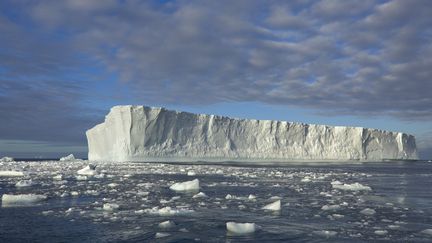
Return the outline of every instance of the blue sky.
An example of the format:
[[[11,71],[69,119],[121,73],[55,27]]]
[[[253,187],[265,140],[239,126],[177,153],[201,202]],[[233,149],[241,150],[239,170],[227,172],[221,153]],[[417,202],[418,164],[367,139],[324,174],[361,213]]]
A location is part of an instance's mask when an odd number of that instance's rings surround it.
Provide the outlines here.
[[[85,131],[103,120],[111,106],[121,104],[140,104],[165,107],[172,109],[245,118],[285,120],[319,124],[359,126],[411,133],[416,136],[421,157],[432,158],[432,80],[432,18],[432,2],[427,0],[363,1],[310,0],[276,1],[241,0],[235,1],[188,1],[52,0],[30,1],[0,1],[0,156],[31,157],[57,157],[72,152],[81,157],[86,157],[86,144]]]

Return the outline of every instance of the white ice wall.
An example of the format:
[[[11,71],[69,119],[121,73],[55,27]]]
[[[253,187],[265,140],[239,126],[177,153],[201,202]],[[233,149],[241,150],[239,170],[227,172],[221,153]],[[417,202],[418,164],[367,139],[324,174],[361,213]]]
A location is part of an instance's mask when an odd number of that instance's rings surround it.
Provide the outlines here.
[[[268,160],[282,161],[297,160],[372,160],[395,159],[417,159],[415,138],[408,134],[355,127],[337,127],[321,125],[312,125],[279,121],[235,119],[219,116],[195,114],[184,112],[171,111],[161,108],[153,108],[142,106],[114,106],[106,117],[105,122],[87,131],[87,135],[89,150],[89,160],[117,161],[190,160]]]

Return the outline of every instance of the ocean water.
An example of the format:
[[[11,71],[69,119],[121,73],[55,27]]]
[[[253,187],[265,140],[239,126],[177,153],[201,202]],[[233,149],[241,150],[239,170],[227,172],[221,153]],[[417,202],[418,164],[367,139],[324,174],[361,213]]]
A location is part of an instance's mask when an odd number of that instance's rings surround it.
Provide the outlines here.
[[[432,242],[432,163],[424,161],[411,162],[395,161],[391,162],[361,163],[269,164],[265,165],[247,164],[180,164],[158,163],[95,163],[95,171],[87,170],[88,176],[79,176],[77,172],[88,165],[88,161],[75,160],[63,162],[55,161],[28,161],[0,163],[0,171],[24,171],[24,176],[0,176],[0,194],[3,198],[0,210],[0,242],[247,242],[374,242],[378,241],[397,242]],[[256,231],[248,234],[234,234],[227,231],[226,222],[255,223]],[[199,190],[176,192],[168,188],[175,183],[190,181],[198,178],[200,186]],[[46,196],[32,202],[33,196],[27,201],[10,202],[5,194],[34,194]],[[277,211],[262,210],[263,206],[281,199],[281,209]],[[205,197],[194,196],[199,192],[205,193]]]

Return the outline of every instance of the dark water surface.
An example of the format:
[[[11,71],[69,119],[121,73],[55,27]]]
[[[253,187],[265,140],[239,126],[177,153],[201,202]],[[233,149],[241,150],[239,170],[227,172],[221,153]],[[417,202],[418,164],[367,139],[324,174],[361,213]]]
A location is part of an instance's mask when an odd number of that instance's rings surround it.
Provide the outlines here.
[[[0,194],[36,194],[48,196],[46,200],[26,204],[18,203],[12,204],[3,202],[0,211],[0,242],[192,242],[243,242],[247,241],[264,242],[374,242],[378,241],[397,242],[432,242],[432,164],[424,161],[411,162],[341,163],[250,165],[163,164],[159,163],[96,163],[96,176],[78,176],[77,171],[86,166],[89,162],[77,160],[68,162],[50,161],[27,161],[0,163],[0,171],[14,170],[26,172],[23,177],[0,177]],[[199,179],[200,189],[208,197],[193,197],[198,191],[180,193],[168,189],[173,183]],[[227,232],[226,225],[228,221],[256,223],[257,231],[246,235],[233,235]],[[281,210],[274,212],[260,209],[264,206],[279,199],[282,205]],[[32,180],[31,186],[16,188],[16,183],[23,180]],[[163,228],[157,225],[168,220],[172,221],[171,227]],[[119,209],[108,210],[110,205]]]

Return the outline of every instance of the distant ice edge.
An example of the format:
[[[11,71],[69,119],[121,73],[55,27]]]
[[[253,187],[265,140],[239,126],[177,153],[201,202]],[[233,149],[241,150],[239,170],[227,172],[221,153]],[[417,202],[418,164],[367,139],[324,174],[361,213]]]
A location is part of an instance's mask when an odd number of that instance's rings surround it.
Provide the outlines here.
[[[273,160],[278,161],[359,160],[363,161],[386,160],[418,160],[415,137],[404,133],[357,127],[330,126],[296,123],[283,121],[236,119],[221,116],[172,111],[161,108],[127,105],[129,106],[114,106],[105,118],[105,122],[97,125],[86,132],[89,150],[88,158],[92,161],[235,161],[266,161]]]

